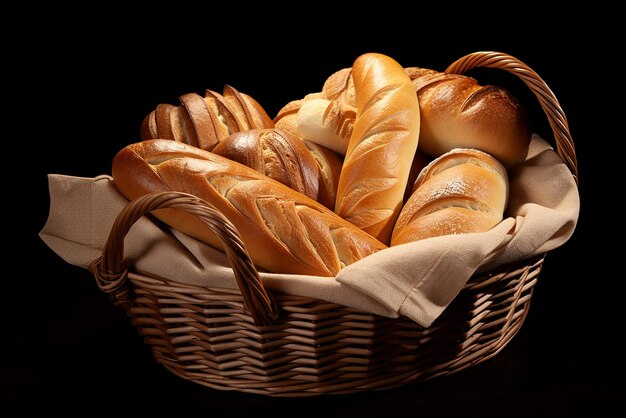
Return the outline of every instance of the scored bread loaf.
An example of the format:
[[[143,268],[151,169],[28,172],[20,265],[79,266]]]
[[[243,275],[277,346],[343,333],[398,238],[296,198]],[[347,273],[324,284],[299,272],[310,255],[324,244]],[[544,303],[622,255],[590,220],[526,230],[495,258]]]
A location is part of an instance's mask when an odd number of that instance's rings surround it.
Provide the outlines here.
[[[335,100],[342,104],[355,108],[357,107],[356,97],[353,78],[352,75],[352,68],[344,68],[334,73],[328,77],[323,86],[322,91],[325,98],[329,100]]]
[[[252,259],[257,266],[272,272],[281,273],[326,276],[334,276],[342,268],[386,246],[340,217],[319,203],[243,165],[220,156],[183,143],[166,140],[149,140],[127,146],[114,157],[112,170],[114,181],[121,193],[130,200],[151,192],[168,191],[172,190],[193,194],[209,202],[230,220],[237,229]],[[198,218],[188,213],[171,209],[159,209],[153,214],[172,227],[216,248],[222,248],[219,240]]]
[[[503,88],[491,85],[481,86],[475,79],[468,76],[442,73],[428,69],[416,68],[406,68],[419,99],[421,112],[420,150],[432,157],[436,157],[455,148],[475,148],[491,154],[506,166],[511,166],[524,160],[528,151],[531,135],[526,113],[518,100],[509,92]]]
[[[352,68],[357,108],[357,115],[339,182],[335,210],[339,215],[383,242],[388,243],[397,217],[400,211],[411,165],[417,148],[420,125],[420,113],[418,100],[409,78],[402,67],[393,59],[382,54],[368,53],[357,58]]]
[[[318,201],[330,209],[334,210],[338,184],[343,162],[335,152],[321,145],[305,140],[303,142],[314,158],[317,164],[320,173],[319,194]]]
[[[237,122],[236,126],[231,126],[231,131],[237,131],[239,132],[253,129],[270,128],[274,126],[273,122],[257,101],[250,96],[239,92],[231,86],[226,85],[223,90],[223,97],[228,106],[228,109],[232,114]],[[213,91],[207,90],[207,96],[208,92],[217,98],[219,94]]]
[[[395,225],[390,245],[396,245],[442,235],[487,231],[502,220],[508,197],[508,181],[506,169],[498,160],[486,153],[473,149],[454,149],[432,161],[418,176],[413,193],[405,204]]]
[[[310,142],[297,139],[279,129],[254,129],[248,131],[236,133],[221,141],[212,151],[217,154],[247,166],[321,203],[328,208],[333,209],[342,162],[337,154],[326,148]]]
[[[247,166],[315,200],[319,199],[319,190],[320,174],[316,160],[303,142],[277,129],[255,129],[233,134],[220,142],[212,151],[217,154]]]
[[[219,142],[235,132],[240,132],[253,129],[272,128],[274,124],[265,111],[253,98],[227,85],[223,91],[223,95],[207,89],[204,98],[195,93],[185,94],[179,98],[181,105],[177,107],[169,104],[161,104],[153,111],[145,117],[141,129],[141,136],[142,140],[151,139],[168,139],[189,144],[205,150],[210,150]]]

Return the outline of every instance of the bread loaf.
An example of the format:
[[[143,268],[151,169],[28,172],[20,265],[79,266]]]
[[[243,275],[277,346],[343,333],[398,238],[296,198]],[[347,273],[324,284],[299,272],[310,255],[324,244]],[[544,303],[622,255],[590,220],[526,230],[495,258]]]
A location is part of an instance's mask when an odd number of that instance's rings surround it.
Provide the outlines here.
[[[353,78],[352,75],[352,68],[344,68],[334,73],[328,77],[323,86],[322,91],[325,99],[338,101],[341,104],[356,108],[357,104]]]
[[[277,129],[255,129],[233,134],[220,142],[212,151],[217,154],[247,166],[315,200],[319,200],[320,182],[321,174],[315,159],[302,140],[296,139]]]
[[[508,167],[525,160],[531,136],[526,114],[520,103],[505,89],[494,86],[482,86],[473,78],[461,75],[446,74],[426,69],[408,68],[407,73],[413,78],[412,82],[418,96],[421,112],[420,150],[432,157],[436,157],[454,148],[475,148],[491,154]]]
[[[235,225],[255,265],[272,272],[309,275],[334,276],[342,268],[386,246],[338,216],[317,202],[245,166],[212,153],[185,144],[167,140],[148,140],[125,147],[114,158],[112,170],[115,183],[122,194],[130,200],[151,192],[174,190],[193,194],[212,204]],[[160,209],[153,214],[171,226],[216,248],[221,248],[219,241],[198,218],[190,214],[172,209]]]
[[[303,142],[316,160],[320,174],[320,191],[318,201],[330,209],[334,210],[338,184],[343,162],[335,152],[327,148],[312,142],[304,140]]]
[[[402,209],[395,226],[390,245],[395,245],[443,235],[487,231],[502,220],[508,197],[508,182],[506,170],[503,165],[490,155],[474,149],[454,149],[431,162],[420,174],[415,184],[415,190]]]
[[[223,96],[229,110],[237,122],[237,127],[231,127],[231,131],[241,132],[253,129],[272,128],[274,125],[271,119],[257,101],[249,96],[239,92],[231,86],[225,85],[223,92]],[[217,93],[213,92],[211,93],[217,96]]]
[[[420,112],[417,97],[408,76],[400,65],[389,57],[380,54],[369,53],[358,57],[352,68],[357,106],[357,115],[340,178],[335,209],[339,215],[383,242],[388,243],[397,217],[400,211],[411,165],[417,148],[420,125]]]
[[[232,133],[246,131],[252,129],[272,128],[274,124],[262,107],[251,97],[239,92],[231,86],[225,86],[223,95],[210,90],[206,91],[204,98],[197,94],[193,93],[186,94],[180,97],[181,106],[175,106],[168,104],[161,104],[144,119],[141,129],[141,136],[142,140],[161,138],[189,144],[205,150],[210,150],[219,142],[227,137]]]
[[[196,94],[186,94],[180,97],[181,104],[179,113],[182,123],[184,137],[183,142],[196,146],[199,148],[210,150],[222,139],[224,134],[220,134],[219,129],[220,127],[224,133],[228,133],[228,128],[224,126],[218,121],[215,120],[215,116],[210,112],[204,99],[200,96]]]

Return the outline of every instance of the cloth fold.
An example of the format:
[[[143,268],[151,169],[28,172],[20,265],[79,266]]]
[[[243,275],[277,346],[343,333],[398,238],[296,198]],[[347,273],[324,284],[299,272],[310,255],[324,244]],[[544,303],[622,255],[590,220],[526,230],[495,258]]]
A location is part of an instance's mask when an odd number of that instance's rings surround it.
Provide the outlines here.
[[[569,170],[547,142],[535,135],[532,140],[527,160],[509,170],[510,191],[506,218],[489,232],[443,236],[392,247],[369,256],[341,270],[336,278],[279,274],[260,272],[261,277],[268,290],[310,297],[340,304],[387,317],[407,316],[426,328],[441,314],[473,274],[547,252],[564,244],[574,232],[580,208],[578,190]],[[39,236],[47,245],[68,263],[86,268],[100,254],[116,216],[128,202],[116,189],[111,177],[105,175],[94,178],[83,178],[60,175],[49,175],[50,215]],[[222,288],[237,288],[236,282],[224,254],[176,230],[171,230],[144,217],[132,227],[125,241],[125,260],[137,271],[148,275],[193,285]]]

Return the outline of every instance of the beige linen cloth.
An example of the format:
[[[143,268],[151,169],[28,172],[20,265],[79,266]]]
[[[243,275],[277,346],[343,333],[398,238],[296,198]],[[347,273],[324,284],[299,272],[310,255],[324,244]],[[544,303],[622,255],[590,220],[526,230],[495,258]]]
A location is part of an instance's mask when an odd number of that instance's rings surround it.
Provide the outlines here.
[[[443,236],[389,248],[374,254],[341,270],[336,278],[260,273],[267,290],[321,299],[388,317],[406,316],[423,326],[429,326],[437,318],[475,272],[488,269],[549,251],[565,243],[574,232],[579,212],[579,194],[571,173],[546,141],[534,135],[526,161],[510,170],[510,194],[506,219],[489,231],[482,233]],[[82,178],[59,175],[48,175],[51,201],[49,218],[40,235],[47,245],[68,263],[86,268],[90,262],[99,256],[116,215],[128,202],[116,189],[111,177]],[[167,229],[143,217],[131,230],[126,239],[125,259],[138,272],[183,283],[210,287],[237,288],[236,282],[224,254],[177,231]]]

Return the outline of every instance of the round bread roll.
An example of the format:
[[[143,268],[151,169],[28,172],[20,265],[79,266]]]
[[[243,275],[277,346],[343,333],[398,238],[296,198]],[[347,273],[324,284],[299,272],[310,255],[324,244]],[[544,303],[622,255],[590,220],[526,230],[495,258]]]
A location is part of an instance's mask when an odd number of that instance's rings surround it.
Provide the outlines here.
[[[276,128],[282,130],[292,137],[302,139],[297,128],[297,114],[304,103],[310,100],[321,98],[325,98],[322,93],[311,93],[301,99],[292,101],[286,104],[278,113],[273,122]]]
[[[505,89],[495,86],[482,86],[473,78],[461,75],[446,74],[427,69],[407,68],[407,73],[413,78],[412,82],[419,99],[422,121],[420,134],[419,149],[432,157],[437,157],[455,148],[475,148],[490,154],[509,167],[524,160],[527,154],[531,136],[526,113],[519,102]]]
[[[391,246],[443,235],[482,232],[489,230],[502,220],[508,197],[508,180],[505,167],[489,154],[473,149],[454,149],[434,160],[421,172],[415,184],[416,189],[404,206],[395,225],[391,240]]]
[[[297,113],[297,131],[302,138],[326,147],[334,151],[343,156],[345,156],[356,116],[356,109],[348,105],[343,105],[339,102],[334,100],[318,99],[304,101]]]

